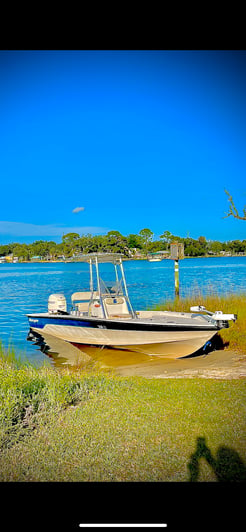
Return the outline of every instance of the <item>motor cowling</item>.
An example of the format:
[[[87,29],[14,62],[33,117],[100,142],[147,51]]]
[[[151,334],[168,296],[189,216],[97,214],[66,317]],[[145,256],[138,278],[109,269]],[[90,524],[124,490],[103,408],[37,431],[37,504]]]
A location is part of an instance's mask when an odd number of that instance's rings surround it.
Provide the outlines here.
[[[60,312],[67,312],[67,303],[64,294],[52,294],[49,296],[48,303],[48,312],[56,314]]]

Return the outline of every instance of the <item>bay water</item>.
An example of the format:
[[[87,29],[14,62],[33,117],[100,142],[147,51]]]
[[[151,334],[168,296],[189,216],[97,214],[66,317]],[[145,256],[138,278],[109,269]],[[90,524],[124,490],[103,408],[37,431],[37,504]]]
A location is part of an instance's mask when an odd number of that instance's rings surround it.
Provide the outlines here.
[[[89,290],[89,266],[85,263],[71,263],[34,263],[0,264],[0,340],[4,348],[12,346],[16,353],[38,363],[43,361],[46,357],[37,347],[27,340],[29,329],[26,313],[46,312],[49,295],[53,293],[63,293],[67,299],[68,311],[71,305],[71,296],[73,292]],[[179,261],[180,279],[180,297],[201,294],[205,295],[212,294],[224,295],[228,294],[246,292],[246,256],[236,257],[219,257],[186,259]],[[175,297],[174,280],[174,261],[166,259],[160,262],[149,262],[145,260],[132,260],[123,262],[130,299],[135,310],[145,310]],[[102,264],[101,269],[101,275],[104,280],[109,281],[113,272],[112,264]]]

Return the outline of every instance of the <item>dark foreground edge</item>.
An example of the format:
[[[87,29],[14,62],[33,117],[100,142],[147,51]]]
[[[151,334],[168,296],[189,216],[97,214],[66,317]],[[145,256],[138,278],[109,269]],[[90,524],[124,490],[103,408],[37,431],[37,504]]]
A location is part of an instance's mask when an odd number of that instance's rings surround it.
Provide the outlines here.
[[[166,531],[179,530],[239,530],[244,520],[244,514],[243,507],[240,502],[245,485],[240,483],[113,483],[52,483],[0,483],[1,495],[1,530],[22,530],[28,531],[45,530],[46,532],[63,530],[67,531],[82,530],[79,525],[89,523],[167,523]]]

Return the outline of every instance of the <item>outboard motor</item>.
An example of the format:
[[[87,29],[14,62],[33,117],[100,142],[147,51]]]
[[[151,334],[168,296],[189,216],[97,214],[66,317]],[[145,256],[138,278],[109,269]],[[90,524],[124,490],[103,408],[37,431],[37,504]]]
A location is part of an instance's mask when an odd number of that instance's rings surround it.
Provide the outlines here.
[[[67,313],[67,304],[65,296],[62,294],[52,294],[49,296],[48,303],[48,312],[51,313],[57,314],[58,313]]]

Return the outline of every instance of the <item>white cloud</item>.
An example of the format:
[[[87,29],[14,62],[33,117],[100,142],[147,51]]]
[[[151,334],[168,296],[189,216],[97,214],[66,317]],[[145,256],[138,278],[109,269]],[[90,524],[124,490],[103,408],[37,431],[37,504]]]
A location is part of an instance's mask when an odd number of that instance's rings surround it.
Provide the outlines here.
[[[72,212],[74,213],[78,213],[84,210],[84,207],[77,207],[75,208],[74,208]]]
[[[101,227],[87,226],[79,226],[74,227],[60,226],[54,224],[46,225],[38,225],[19,222],[4,221],[0,221],[0,235],[9,235],[17,237],[22,236],[22,237],[31,236],[37,237],[41,237],[61,236],[69,232],[75,232],[81,234],[103,234],[109,231],[109,229]]]

